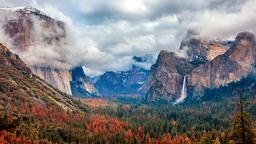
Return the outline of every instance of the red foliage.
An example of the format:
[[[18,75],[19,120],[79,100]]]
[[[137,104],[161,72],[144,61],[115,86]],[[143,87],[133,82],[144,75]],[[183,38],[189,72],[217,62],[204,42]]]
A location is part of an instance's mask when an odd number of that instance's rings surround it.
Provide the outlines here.
[[[145,143],[148,144],[152,144],[152,141],[149,133],[146,134]]]
[[[125,138],[128,139],[132,139],[134,135],[133,131],[129,129],[130,130],[125,131]]]
[[[124,122],[116,118],[111,118],[109,121],[109,131],[114,134],[115,134],[122,130],[128,126],[128,123],[126,122]]]
[[[32,140],[29,140],[23,137],[18,137],[12,134],[7,133],[9,132],[4,131],[0,131],[0,144],[4,144],[8,143],[15,144],[31,144],[33,143]]]
[[[63,122],[67,120],[68,116],[66,111],[60,110],[56,108],[52,107],[48,107],[41,105],[37,105],[33,104],[31,109],[32,115],[38,118],[38,119],[45,120],[54,121],[60,123],[58,122]]]
[[[128,125],[127,123],[115,118],[112,118],[108,119],[104,116],[103,116],[96,115],[91,117],[89,122],[86,127],[87,129],[95,134],[101,134],[108,133],[115,134],[125,129]]]
[[[139,127],[137,131],[137,132],[136,136],[139,142],[141,142],[143,138],[143,128],[141,127]]]
[[[184,136],[177,136],[173,138],[171,136],[168,132],[167,134],[164,134],[161,138],[160,140],[156,140],[155,143],[156,144],[192,144],[192,142],[188,137]]]
[[[104,99],[100,98],[84,98],[79,100],[81,100],[81,101],[87,104],[90,108],[94,109],[104,107],[111,106],[111,103]]]
[[[106,123],[107,125],[107,120],[105,116],[101,116],[95,115],[97,116],[92,116],[89,122],[86,127],[87,129],[95,134],[105,133],[107,132]]]

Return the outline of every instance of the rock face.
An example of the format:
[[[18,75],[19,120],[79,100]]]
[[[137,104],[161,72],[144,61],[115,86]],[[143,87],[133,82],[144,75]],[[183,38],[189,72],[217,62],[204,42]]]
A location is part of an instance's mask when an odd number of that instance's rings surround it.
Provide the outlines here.
[[[23,8],[19,9],[2,9],[1,12],[8,12],[4,18],[3,17],[4,21],[2,23],[4,31],[9,37],[11,42],[11,50],[19,54],[27,51],[31,48],[36,48],[35,44],[36,45],[44,43],[46,47],[47,46],[56,46],[65,38],[65,34],[64,23],[56,20],[35,9],[29,8]],[[69,81],[71,77],[68,69],[63,68],[63,69],[58,68],[54,68],[47,65],[34,65],[32,61],[24,61],[32,68],[33,73],[45,80],[50,84],[54,86],[64,92],[70,94],[71,90],[70,91]],[[35,47],[30,47],[34,45]]]
[[[54,86],[64,92],[68,94],[72,94],[70,84],[70,82],[72,79],[71,75],[69,71],[65,69],[55,69],[48,67],[40,67],[34,66],[32,67],[31,68],[32,72],[36,75],[48,82],[50,85]]]
[[[181,43],[180,47],[178,51],[185,51],[186,54],[185,58],[193,64],[199,66],[197,65],[203,64],[214,59],[217,56],[225,53],[230,46],[232,45],[232,41],[228,41],[212,40],[207,40],[198,36],[199,35],[191,31],[188,31],[187,35]]]
[[[90,77],[87,77],[82,67],[76,67],[71,70],[72,80],[70,81],[71,89],[73,96],[78,97],[97,97],[101,95],[91,82],[89,78]]]
[[[95,84],[95,86],[99,91],[102,95],[107,97],[112,96],[116,97],[119,96],[132,96],[136,97],[145,94],[144,87],[143,87],[145,82],[146,82],[148,77],[149,71],[137,66],[133,66],[131,70],[127,71],[115,72],[107,72],[103,74],[103,75],[99,77]]]
[[[217,88],[228,84],[235,81],[238,81],[252,72],[256,63],[255,62],[256,51],[255,46],[255,36],[251,33],[247,32],[243,32],[238,34],[234,42],[230,41],[210,41],[204,40],[198,37],[194,37],[190,35],[181,44],[180,49],[176,56],[174,53],[166,51],[161,51],[155,64],[151,67],[150,76],[148,82],[148,91],[146,97],[150,101],[159,99],[170,100],[174,100],[180,97],[181,93],[182,81],[185,75],[187,78],[188,93],[196,96],[200,96],[206,88]],[[186,53],[185,58],[178,57],[183,49]]]
[[[3,27],[4,32],[8,37],[8,43],[11,47],[10,46],[11,50],[18,54],[23,54],[31,50],[33,55],[35,49],[41,49],[42,52],[44,52],[44,47],[52,48],[53,47],[57,48],[57,50],[64,53],[62,47],[66,42],[66,31],[64,23],[48,16],[42,12],[36,9],[30,8],[24,8],[10,9],[0,9],[1,17],[0,23]],[[34,57],[30,55],[23,57],[26,59],[23,59],[25,62],[31,69],[33,73],[46,81],[53,86],[66,93],[72,95],[71,87],[70,82],[72,79],[72,75],[65,61],[60,58],[57,63],[58,64],[46,60],[42,57],[41,59],[44,63],[36,62],[32,59],[27,58],[30,57]],[[94,87],[90,83],[86,83],[84,88]],[[48,54],[56,54],[56,52],[54,51]],[[73,87],[73,92],[74,90],[77,87]],[[83,87],[79,87],[80,90]],[[85,88],[83,91],[87,91]]]
[[[201,90],[204,88],[218,88],[218,87],[226,85],[231,82],[240,80],[244,77],[246,76],[253,71],[253,67],[255,66],[256,62],[256,42],[254,34],[247,32],[243,32],[238,34],[235,40],[235,42],[226,53],[223,54],[218,56],[211,61],[194,69],[189,75],[188,78],[188,85],[196,88],[196,90]]]
[[[169,100],[173,100],[177,98],[181,93],[183,77],[192,70],[193,66],[193,65],[189,63],[189,61],[183,58],[177,57],[174,53],[166,51],[161,51],[158,57],[156,64],[154,64],[151,68],[149,79],[147,83],[147,93],[146,98],[151,101],[154,100],[158,100],[162,99]]]
[[[37,43],[39,41],[44,41],[46,44],[51,45],[56,45],[61,42],[62,39],[64,39],[66,34],[64,26],[65,26],[63,22],[54,19],[48,16],[42,12],[36,9],[32,8],[23,8],[19,9],[0,9],[1,14],[3,11],[7,13],[5,17],[1,19],[4,19],[3,26],[5,32],[11,39],[12,37],[13,44],[12,42],[13,48],[11,49],[14,49],[19,52],[27,51],[30,46]],[[40,33],[35,33],[39,31]]]

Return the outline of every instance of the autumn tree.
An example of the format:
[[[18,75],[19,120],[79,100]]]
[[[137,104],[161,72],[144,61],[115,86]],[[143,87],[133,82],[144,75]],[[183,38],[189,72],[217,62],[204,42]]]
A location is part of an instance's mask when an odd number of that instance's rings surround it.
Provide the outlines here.
[[[146,134],[145,143],[148,144],[152,144],[152,141],[149,133]]]

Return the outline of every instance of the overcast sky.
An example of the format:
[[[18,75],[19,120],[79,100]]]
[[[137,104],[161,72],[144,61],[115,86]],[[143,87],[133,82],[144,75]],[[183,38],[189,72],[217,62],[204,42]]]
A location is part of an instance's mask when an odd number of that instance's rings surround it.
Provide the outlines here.
[[[211,39],[233,39],[237,33],[241,31],[247,31],[256,32],[256,0],[37,0],[0,0],[1,7],[32,6],[37,8],[45,12],[49,15],[55,18],[66,22],[76,30],[76,38],[79,43],[84,43],[80,45],[87,54],[80,53],[81,49],[73,49],[78,51],[76,58],[79,63],[87,66],[87,73],[91,75],[96,75],[106,71],[128,70],[133,63],[132,57],[136,55],[142,56],[146,54],[152,54],[156,56],[161,49],[174,50],[178,49],[182,39],[185,35],[188,29],[192,29],[198,31],[201,36]]]

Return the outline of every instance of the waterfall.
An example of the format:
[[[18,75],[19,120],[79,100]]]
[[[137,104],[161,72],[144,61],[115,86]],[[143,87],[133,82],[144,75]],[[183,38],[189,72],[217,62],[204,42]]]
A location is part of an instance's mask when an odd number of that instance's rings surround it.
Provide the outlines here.
[[[183,79],[183,83],[182,88],[181,95],[174,103],[174,104],[178,104],[183,102],[187,96],[187,92],[186,81],[187,75],[185,75]]]

